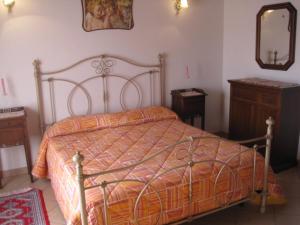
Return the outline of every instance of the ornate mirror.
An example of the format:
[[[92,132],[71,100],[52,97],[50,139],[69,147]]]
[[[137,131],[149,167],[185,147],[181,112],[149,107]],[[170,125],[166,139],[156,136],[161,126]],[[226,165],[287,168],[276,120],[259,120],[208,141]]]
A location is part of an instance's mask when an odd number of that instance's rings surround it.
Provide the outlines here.
[[[276,4],[263,6],[257,15],[256,59],[261,68],[267,69],[282,70],[288,70],[294,62],[295,58],[296,27],[297,19],[297,11],[291,3],[282,3],[280,4]]]

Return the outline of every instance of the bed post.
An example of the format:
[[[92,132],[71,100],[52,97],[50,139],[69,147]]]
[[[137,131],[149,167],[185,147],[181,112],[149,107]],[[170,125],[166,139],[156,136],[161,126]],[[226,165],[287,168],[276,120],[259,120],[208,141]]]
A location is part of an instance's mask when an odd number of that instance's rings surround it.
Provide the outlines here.
[[[261,213],[265,213],[268,194],[268,173],[270,160],[271,148],[271,144],[273,136],[272,132],[272,128],[274,124],[274,121],[270,116],[266,121],[267,126],[266,143],[265,161],[264,170],[263,189],[262,194],[262,198],[260,211]]]
[[[36,89],[37,100],[39,119],[39,125],[41,133],[42,134],[44,133],[44,129],[45,129],[44,125],[44,121],[43,104],[42,99],[41,82],[40,65],[40,61],[37,59],[33,61],[34,70],[34,74]]]
[[[161,104],[162,106],[166,106],[166,102],[165,93],[166,92],[165,81],[166,70],[165,65],[165,54],[159,54],[160,70],[160,81],[161,97]]]
[[[81,164],[84,158],[80,153],[81,152],[77,152],[76,155],[73,156],[73,162],[75,163],[76,169],[76,175],[77,187],[80,194],[79,196],[79,200],[81,217],[81,224],[84,225],[88,225],[87,219],[86,206],[85,194],[84,185],[84,177],[83,173],[82,164]]]

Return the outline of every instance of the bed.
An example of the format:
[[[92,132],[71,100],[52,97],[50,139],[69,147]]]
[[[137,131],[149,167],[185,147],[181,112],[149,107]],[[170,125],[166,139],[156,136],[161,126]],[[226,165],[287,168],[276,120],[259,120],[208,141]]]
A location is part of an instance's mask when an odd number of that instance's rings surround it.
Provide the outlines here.
[[[273,119],[268,118],[266,135],[249,141],[266,141],[265,145],[248,148],[237,143],[229,141],[183,123],[175,113],[165,107],[165,56],[159,55],[159,64],[142,64],[119,56],[101,55],[84,59],[63,69],[50,72],[42,72],[39,61],[34,61],[41,130],[44,134],[37,160],[33,170],[33,175],[39,178],[49,177],[57,200],[68,224],[106,224],[179,224],[249,200],[259,189],[261,192],[261,211],[264,212],[268,195],[277,197],[281,195],[281,190],[269,168],[269,162],[272,134]],[[67,111],[71,116],[61,120],[58,115],[66,116],[57,110],[58,101],[55,94],[55,81],[72,84],[67,96]],[[68,78],[57,78],[60,74],[88,62],[95,70],[95,74],[80,81],[75,81]],[[100,79],[102,85],[95,87],[102,90],[103,113],[93,113],[93,107],[98,111],[97,107],[92,105],[92,100],[91,89],[84,85],[95,79]],[[109,112],[110,110],[119,111],[109,102],[116,102],[111,97],[108,78],[117,78],[123,81],[117,95],[123,112]],[[75,115],[73,100],[77,90],[86,96],[87,115]],[[133,70],[134,75],[126,75],[115,72],[111,68],[117,65],[116,61],[132,65],[142,70]],[[256,150],[266,147],[265,160]],[[129,106],[130,101],[126,101],[125,97],[137,102],[136,106]],[[45,96],[49,98],[50,111],[45,105]],[[146,82],[139,79],[143,76],[147,78]],[[128,94],[130,88],[136,90]],[[45,89],[44,82],[50,88]],[[141,85],[148,86],[147,91]],[[132,93],[137,93],[135,100]],[[44,93],[49,89],[49,95]],[[144,97],[146,92],[149,99]]]

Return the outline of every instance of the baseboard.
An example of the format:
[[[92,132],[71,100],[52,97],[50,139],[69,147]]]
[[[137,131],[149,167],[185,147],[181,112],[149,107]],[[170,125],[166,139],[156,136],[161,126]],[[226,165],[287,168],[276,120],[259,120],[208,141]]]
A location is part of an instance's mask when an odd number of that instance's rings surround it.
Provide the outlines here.
[[[11,169],[13,170],[0,171],[0,175],[3,177],[10,177],[20,175],[26,174],[28,173],[27,171],[27,167],[22,167],[24,168]]]

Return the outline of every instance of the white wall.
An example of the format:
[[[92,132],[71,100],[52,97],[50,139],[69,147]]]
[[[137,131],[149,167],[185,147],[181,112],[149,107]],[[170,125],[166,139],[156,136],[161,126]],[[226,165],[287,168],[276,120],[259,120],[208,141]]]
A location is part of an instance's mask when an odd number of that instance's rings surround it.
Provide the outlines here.
[[[170,90],[175,88],[200,87],[208,91],[207,106],[207,128],[211,131],[218,131],[221,127],[221,118],[222,66],[223,26],[223,0],[190,0],[191,7],[187,10],[183,11],[179,16],[175,16],[174,0],[134,0],[134,14],[135,26],[133,30],[129,31],[116,30],[98,31],[87,33],[81,28],[82,12],[80,0],[16,0],[12,14],[8,14],[6,8],[0,3],[0,76],[6,76],[10,85],[11,95],[7,97],[0,96],[0,107],[6,107],[18,105],[25,105],[29,110],[29,131],[31,139],[33,160],[36,158],[38,146],[40,140],[37,123],[37,107],[32,63],[33,59],[38,58],[42,61],[44,69],[53,69],[62,67],[82,58],[98,54],[106,53],[117,54],[130,57],[143,62],[153,62],[156,58],[158,53],[163,52],[167,53],[167,88],[168,104],[170,104]],[[1,150],[2,169],[6,170],[26,166],[22,148],[17,147],[11,151],[5,149]],[[191,68],[191,78],[187,79],[183,76],[186,64]]]
[[[255,76],[267,79],[271,79],[283,81],[300,83],[300,77],[299,73],[300,69],[300,37],[299,33],[300,29],[300,22],[297,26],[296,57],[295,64],[287,71],[266,70],[260,68],[255,59],[256,33],[256,16],[263,5],[279,3],[283,1],[277,0],[224,0],[224,30],[223,63],[223,69],[224,111],[223,126],[224,130],[228,130],[229,108],[230,87],[227,81],[229,79],[235,79]],[[290,1],[299,12],[300,8],[300,0],[292,0]]]

